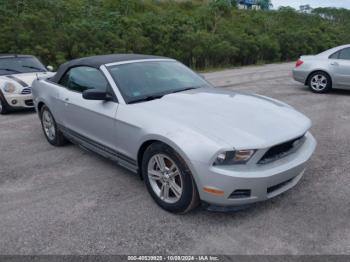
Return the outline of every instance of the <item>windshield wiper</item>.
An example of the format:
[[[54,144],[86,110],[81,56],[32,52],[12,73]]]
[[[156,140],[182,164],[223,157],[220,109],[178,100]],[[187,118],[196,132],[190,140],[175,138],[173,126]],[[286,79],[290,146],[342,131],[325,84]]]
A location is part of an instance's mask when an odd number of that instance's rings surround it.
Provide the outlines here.
[[[169,94],[181,92],[190,90],[200,88],[199,86],[197,87],[189,87],[182,89],[173,91],[169,93]]]
[[[129,104],[136,103],[140,102],[149,101],[156,99],[162,98],[164,95],[168,95],[169,94],[181,92],[194,89],[200,88],[200,86],[196,86],[198,87],[189,87],[178,90],[173,91],[161,94],[162,95],[153,95],[142,97],[141,98],[130,101]]]
[[[45,72],[47,71],[43,69],[38,67],[32,66],[22,65],[22,67],[29,68],[41,71],[41,72]]]
[[[0,68],[0,70],[9,71],[18,73],[22,73],[23,72],[14,69],[6,68]]]
[[[151,96],[147,96],[136,99],[129,102],[128,104],[131,104],[141,102],[149,101],[161,98],[164,96],[162,95],[149,95]]]

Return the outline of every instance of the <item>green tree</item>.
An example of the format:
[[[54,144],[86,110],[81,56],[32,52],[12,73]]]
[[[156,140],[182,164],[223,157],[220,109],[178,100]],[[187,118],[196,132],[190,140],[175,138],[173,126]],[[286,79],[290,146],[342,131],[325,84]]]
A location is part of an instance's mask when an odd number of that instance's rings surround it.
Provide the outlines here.
[[[166,0],[160,1],[150,0],[0,0],[0,53],[25,53],[39,56],[45,63],[57,66],[70,59],[91,55],[114,53],[140,53],[161,55],[175,58],[194,68],[201,69],[215,67],[293,60],[302,54],[314,54],[331,47],[350,42],[350,11],[345,9],[325,8],[315,8],[311,14],[303,14],[290,7],[267,11],[237,10],[235,0],[200,0],[184,1]],[[270,9],[269,1],[261,1],[262,9]]]
[[[262,10],[268,10],[272,8],[273,6],[271,0],[258,0],[258,4]]]

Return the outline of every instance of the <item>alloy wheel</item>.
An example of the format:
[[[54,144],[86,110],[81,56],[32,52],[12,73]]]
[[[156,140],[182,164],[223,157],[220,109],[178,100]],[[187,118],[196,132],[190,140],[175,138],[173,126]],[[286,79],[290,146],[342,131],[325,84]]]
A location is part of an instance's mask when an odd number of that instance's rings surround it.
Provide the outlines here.
[[[311,87],[316,91],[322,91],[327,88],[328,81],[326,77],[324,75],[320,74],[315,74],[311,79]]]
[[[147,173],[151,187],[155,194],[164,202],[172,204],[177,202],[181,198],[183,190],[183,182],[180,173],[179,169],[173,160],[169,157],[163,154],[156,154],[148,161],[148,166]]]
[[[54,140],[56,135],[56,133],[54,121],[52,116],[50,112],[46,110],[45,110],[42,115],[42,118],[44,130],[46,135],[50,140]]]

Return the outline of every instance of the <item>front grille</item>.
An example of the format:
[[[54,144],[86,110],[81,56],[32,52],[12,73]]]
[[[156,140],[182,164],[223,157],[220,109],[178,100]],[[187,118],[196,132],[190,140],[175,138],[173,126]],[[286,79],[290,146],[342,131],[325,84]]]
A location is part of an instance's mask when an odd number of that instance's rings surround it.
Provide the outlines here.
[[[267,193],[269,194],[283,187],[291,182],[294,178],[292,178],[288,180],[276,185],[272,186],[268,188],[267,189]]]
[[[32,92],[31,93],[31,88],[24,88],[21,92],[21,94],[31,94]]]
[[[29,99],[31,100],[25,100],[25,104],[28,106],[33,106],[34,104],[33,105],[33,100]]]
[[[257,164],[266,164],[275,161],[295,152],[304,142],[305,140],[305,136],[302,136],[297,138],[281,144],[271,147],[264,155]]]

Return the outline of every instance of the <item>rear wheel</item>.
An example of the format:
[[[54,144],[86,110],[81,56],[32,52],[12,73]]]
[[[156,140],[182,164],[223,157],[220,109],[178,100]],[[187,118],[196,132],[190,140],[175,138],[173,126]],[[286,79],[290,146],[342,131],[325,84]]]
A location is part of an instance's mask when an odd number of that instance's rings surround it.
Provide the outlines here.
[[[65,138],[63,134],[59,129],[51,112],[48,108],[48,107],[44,105],[42,107],[40,112],[42,128],[44,132],[45,136],[49,143],[55,146],[61,146],[65,144],[66,144],[67,140]]]
[[[170,147],[161,143],[154,143],[146,149],[143,157],[142,166],[142,172],[148,190],[151,195],[157,204],[164,209],[170,212],[177,213],[185,213],[195,208],[199,202],[199,198],[196,186],[191,173],[183,159]]]
[[[316,72],[314,72],[309,78],[309,80],[308,85],[312,92],[319,93],[325,93],[329,92],[332,88],[332,82],[330,77],[327,73],[320,71]]]

